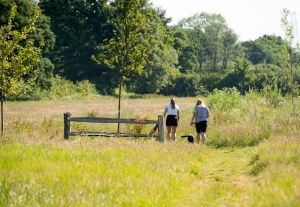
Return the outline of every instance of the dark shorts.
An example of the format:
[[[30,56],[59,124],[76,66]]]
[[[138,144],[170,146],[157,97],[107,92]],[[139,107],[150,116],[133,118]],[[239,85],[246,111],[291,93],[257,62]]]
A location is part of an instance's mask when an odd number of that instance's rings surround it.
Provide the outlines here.
[[[207,126],[207,121],[200,121],[202,122],[195,123],[195,125],[197,133],[206,132]]]
[[[166,119],[166,126],[178,126],[178,121],[176,115],[168,115]]]

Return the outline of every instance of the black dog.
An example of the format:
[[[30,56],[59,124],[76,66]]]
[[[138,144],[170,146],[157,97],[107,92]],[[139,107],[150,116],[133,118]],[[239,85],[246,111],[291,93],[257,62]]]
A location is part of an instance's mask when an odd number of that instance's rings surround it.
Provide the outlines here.
[[[192,135],[186,135],[184,136],[180,136],[183,138],[187,137],[188,142],[193,143],[194,143],[194,136]]]

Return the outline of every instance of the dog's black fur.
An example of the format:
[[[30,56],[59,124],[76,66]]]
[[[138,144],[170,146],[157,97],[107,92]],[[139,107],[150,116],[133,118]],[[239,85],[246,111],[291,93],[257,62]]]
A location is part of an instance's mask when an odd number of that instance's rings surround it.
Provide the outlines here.
[[[194,136],[192,135],[185,135],[180,137],[184,138],[187,137],[188,142],[193,143],[194,143]]]

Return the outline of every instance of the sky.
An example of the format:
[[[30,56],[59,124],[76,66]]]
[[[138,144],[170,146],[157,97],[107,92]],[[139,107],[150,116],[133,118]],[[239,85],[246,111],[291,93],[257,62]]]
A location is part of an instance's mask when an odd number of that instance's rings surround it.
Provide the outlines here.
[[[281,19],[283,15],[283,9],[287,9],[292,13],[291,21],[294,20],[294,28],[296,39],[299,43],[300,39],[300,0],[149,0],[155,7],[159,7],[166,11],[166,17],[171,17],[172,21],[170,25],[174,25],[184,18],[189,17],[197,13],[205,12],[211,14],[219,14],[224,17],[229,28],[231,28],[238,36],[239,41],[254,40],[266,34],[269,35],[278,35],[284,37],[284,32],[281,26]]]

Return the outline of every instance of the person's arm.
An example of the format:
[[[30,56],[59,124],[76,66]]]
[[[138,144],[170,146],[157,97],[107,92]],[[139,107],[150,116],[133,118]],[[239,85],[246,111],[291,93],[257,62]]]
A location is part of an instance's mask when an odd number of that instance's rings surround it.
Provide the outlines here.
[[[193,125],[195,123],[194,120],[196,116],[197,112],[194,112],[192,117],[190,125]]]
[[[210,116],[210,113],[208,109],[207,110],[207,118],[211,117]]]
[[[167,107],[166,107],[164,112],[163,115],[165,117],[168,111]]]
[[[180,114],[179,109],[177,112],[177,121],[179,124]]]

